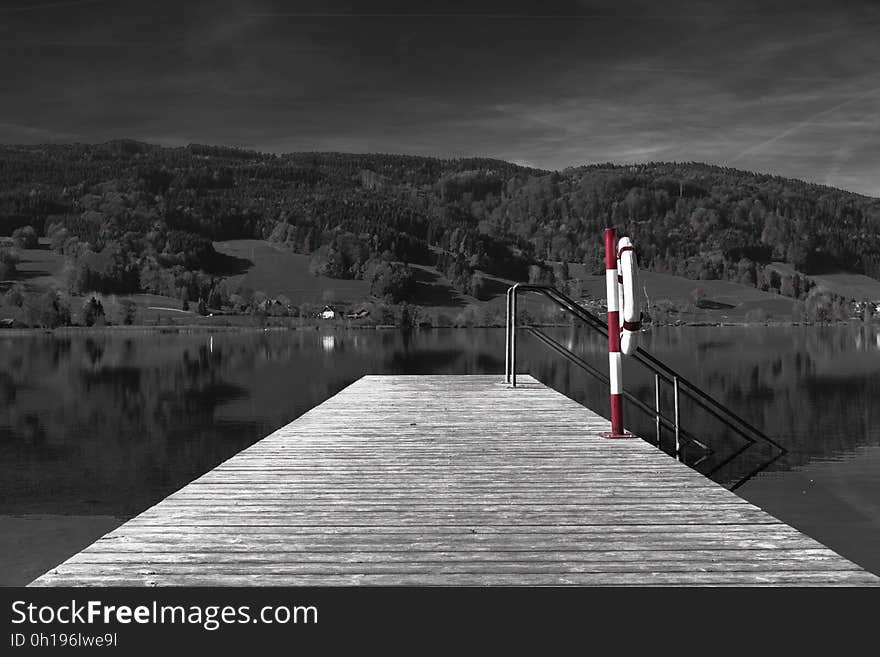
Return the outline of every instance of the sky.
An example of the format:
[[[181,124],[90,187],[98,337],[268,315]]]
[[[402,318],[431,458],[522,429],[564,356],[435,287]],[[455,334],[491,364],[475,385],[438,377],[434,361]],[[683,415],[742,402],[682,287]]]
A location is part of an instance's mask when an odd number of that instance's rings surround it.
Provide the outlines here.
[[[183,0],[2,0],[0,7],[0,143],[97,142],[126,137],[164,145],[223,144],[274,152],[307,151],[385,152],[451,157],[488,156],[548,170],[604,162],[698,161],[802,179],[880,197],[880,5],[879,1],[743,0],[722,3],[705,0],[527,1],[446,0],[442,2],[217,0],[202,3]]]

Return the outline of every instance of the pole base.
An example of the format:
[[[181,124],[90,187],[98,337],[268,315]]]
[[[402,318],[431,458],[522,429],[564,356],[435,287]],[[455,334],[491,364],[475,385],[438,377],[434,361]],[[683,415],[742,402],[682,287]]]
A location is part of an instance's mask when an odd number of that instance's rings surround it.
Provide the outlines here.
[[[599,436],[606,439],[633,439],[640,437],[631,433],[625,432],[621,434],[610,432],[600,432]]]

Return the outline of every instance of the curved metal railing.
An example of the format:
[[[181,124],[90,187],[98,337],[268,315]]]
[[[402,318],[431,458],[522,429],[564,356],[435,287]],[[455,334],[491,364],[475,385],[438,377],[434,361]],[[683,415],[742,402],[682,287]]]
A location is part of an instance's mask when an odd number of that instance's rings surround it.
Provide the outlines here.
[[[787,453],[783,447],[736,413],[709,395],[679,373],[640,347],[628,359],[638,363],[653,374],[655,391],[653,408],[624,389],[624,397],[637,408],[653,417],[655,422],[656,444],[660,447],[662,427],[673,431],[675,438],[675,456],[681,459],[683,441],[695,445],[704,451],[703,457],[690,465],[694,467],[706,460],[712,451],[709,446],[681,427],[680,396],[685,397],[741,437],[746,442],[713,467],[705,476],[711,477],[752,447],[759,443],[769,445],[776,450],[776,455],[764,461],[734,483],[729,490],[734,490]],[[507,322],[505,365],[505,380],[516,388],[517,326],[517,301],[519,293],[539,293],[604,337],[608,336],[607,324],[601,318],[585,309],[559,290],[549,286],[520,283],[509,288],[507,294]],[[525,330],[547,346],[606,385],[610,384],[607,376],[535,326],[521,326]],[[660,412],[661,382],[673,387],[674,414],[671,419]]]

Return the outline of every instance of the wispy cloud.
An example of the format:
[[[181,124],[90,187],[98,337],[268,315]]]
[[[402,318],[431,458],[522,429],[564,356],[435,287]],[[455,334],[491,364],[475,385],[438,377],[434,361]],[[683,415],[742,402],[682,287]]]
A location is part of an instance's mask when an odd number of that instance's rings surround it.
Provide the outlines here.
[[[665,2],[661,12],[652,0],[562,0],[537,7],[525,0],[450,0],[441,7],[414,0],[404,7],[393,0],[301,1],[292,12],[290,3],[273,0],[220,0],[211,3],[151,2],[46,2],[30,5],[43,11],[3,12],[0,66],[0,138],[5,141],[102,140],[125,135],[172,145],[189,141],[226,143],[269,150],[335,150],[419,153],[446,156],[485,155],[554,168],[604,161],[705,160],[842,185],[857,191],[877,193],[880,140],[875,122],[880,100],[880,41],[872,38],[880,24],[880,6],[868,0],[854,0],[846,10],[817,2],[743,0],[729,5],[699,0]]]
[[[730,160],[731,163],[736,163],[747,155],[763,150],[772,145],[815,123],[820,119],[828,116],[846,107],[863,100],[876,97],[880,92],[880,87],[867,91],[807,117],[788,127],[770,138],[749,147],[739,153]]]

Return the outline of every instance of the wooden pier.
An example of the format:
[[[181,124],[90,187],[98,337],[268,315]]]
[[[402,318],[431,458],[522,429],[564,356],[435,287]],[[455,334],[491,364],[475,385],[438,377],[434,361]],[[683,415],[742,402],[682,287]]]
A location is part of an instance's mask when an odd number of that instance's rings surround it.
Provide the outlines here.
[[[499,376],[368,376],[176,492],[34,581],[31,585],[396,585],[878,585],[879,578],[640,440],[606,440],[596,435],[610,428],[607,420],[530,377],[521,377],[518,389],[507,387]]]

